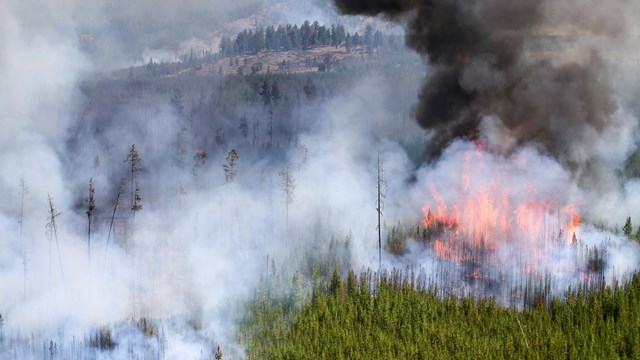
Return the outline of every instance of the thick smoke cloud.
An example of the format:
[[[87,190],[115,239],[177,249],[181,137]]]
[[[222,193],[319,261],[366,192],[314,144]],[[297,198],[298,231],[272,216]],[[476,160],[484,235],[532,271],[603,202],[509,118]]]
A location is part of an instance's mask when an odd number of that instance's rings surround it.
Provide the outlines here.
[[[420,125],[433,132],[429,154],[438,155],[453,138],[466,136],[477,127],[484,116],[497,115],[516,144],[535,143],[541,150],[557,157],[581,179],[592,178],[590,182],[582,185],[595,185],[611,179],[599,179],[603,162],[592,142],[612,123],[611,117],[619,108],[614,89],[608,80],[610,68],[605,58],[612,47],[619,45],[633,33],[632,24],[633,14],[638,14],[638,6],[628,1],[609,2],[528,0],[515,2],[502,0],[465,1],[433,0],[376,0],[370,1],[336,0],[337,8],[348,14],[384,15],[392,18],[406,20],[406,44],[428,59],[432,71],[424,83],[414,112]]]

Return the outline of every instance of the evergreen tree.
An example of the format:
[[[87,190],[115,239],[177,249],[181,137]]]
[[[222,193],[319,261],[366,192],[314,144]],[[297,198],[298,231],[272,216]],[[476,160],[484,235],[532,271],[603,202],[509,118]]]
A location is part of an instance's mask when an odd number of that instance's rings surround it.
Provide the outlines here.
[[[331,41],[331,45],[337,48],[339,44],[337,29],[334,23],[331,26],[330,35]]]
[[[225,177],[225,183],[232,183],[235,179],[238,174],[237,167],[237,161],[239,157],[235,149],[231,149],[228,154],[226,158],[226,162],[223,166],[224,173]]]
[[[367,50],[367,54],[370,56],[372,55],[373,43],[374,39],[373,38],[373,27],[369,24],[365,27],[365,31],[363,39],[364,44]]]
[[[262,86],[260,87],[259,94],[261,97],[265,106],[269,106],[271,103],[272,98],[271,94],[271,90],[266,80],[264,80]]]
[[[346,37],[345,38],[345,47],[348,53],[350,51],[354,44],[353,43],[353,37],[349,34],[351,33],[347,33]]]
[[[223,35],[221,39],[220,46],[220,51],[221,55],[225,57],[230,56],[233,54],[233,48],[231,40],[228,35]]]
[[[300,43],[301,47],[303,50],[307,50],[311,47],[312,43],[312,39],[313,33],[310,22],[306,19],[302,25],[301,24],[300,31]]]
[[[182,92],[180,88],[175,88],[170,102],[172,107],[176,113],[176,114],[181,115],[183,114],[184,106],[183,101],[184,103],[184,98]]]
[[[275,49],[278,50],[282,49],[286,51],[290,50],[292,46],[291,44],[291,40],[287,34],[287,31],[285,27],[281,25],[279,25],[276,31],[276,38],[278,39],[278,43],[279,47]]]
[[[279,47],[276,46],[276,37],[275,30],[273,26],[268,26],[265,31],[264,38],[264,46],[269,50],[279,50]]]
[[[265,48],[265,37],[264,33],[262,29],[258,29],[253,35],[253,53],[256,54]]]
[[[291,48],[296,49],[301,49],[301,34],[300,30],[297,25],[293,25],[287,32],[288,33],[291,45]],[[287,25],[288,30],[289,29],[289,25]]]
[[[627,217],[625,224],[622,229],[624,234],[628,239],[632,239],[633,237],[633,229],[632,222],[630,217]]]
[[[240,118],[240,123],[238,127],[244,139],[245,145],[247,142],[249,128],[248,121],[245,115]]]
[[[346,36],[345,31],[345,29],[343,25],[337,25],[336,27],[336,31],[337,45],[339,46],[344,41]]]
[[[276,80],[273,84],[272,84],[270,93],[272,101],[274,105],[277,104],[281,97],[281,93]]]

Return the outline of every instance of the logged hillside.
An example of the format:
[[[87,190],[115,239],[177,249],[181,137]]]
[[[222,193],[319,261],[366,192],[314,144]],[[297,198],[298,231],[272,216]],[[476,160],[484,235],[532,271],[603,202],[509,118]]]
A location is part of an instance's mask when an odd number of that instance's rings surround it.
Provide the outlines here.
[[[363,34],[348,32],[342,24],[327,26],[314,22],[305,21],[301,26],[289,24],[242,31],[231,36],[226,35],[222,36],[217,47],[199,51],[192,50],[173,61],[158,61],[150,57],[146,65],[113,72],[111,75],[120,78],[150,78],[183,76],[238,75],[285,73],[328,72],[361,70],[362,68],[415,67],[422,67],[420,59],[406,49],[402,37],[391,34],[384,34],[370,25],[366,26]]]

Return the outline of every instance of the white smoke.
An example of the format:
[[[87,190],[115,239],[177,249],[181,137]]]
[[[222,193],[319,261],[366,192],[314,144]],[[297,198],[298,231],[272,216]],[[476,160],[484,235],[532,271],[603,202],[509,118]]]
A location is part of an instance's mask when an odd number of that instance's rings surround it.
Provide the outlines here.
[[[179,135],[184,125],[163,99],[135,97],[119,109],[99,136],[75,122],[83,106],[80,83],[99,66],[79,50],[78,29],[95,20],[98,24],[117,18],[137,19],[150,8],[158,10],[145,15],[163,25],[178,8],[180,17],[189,19],[189,10],[205,5],[200,0],[178,5],[142,3],[119,9],[109,3],[68,1],[37,12],[23,3],[0,3],[0,137],[0,192],[5,200],[0,206],[0,227],[2,231],[0,259],[0,313],[6,318],[2,335],[15,340],[0,343],[14,350],[1,353],[0,358],[28,358],[44,352],[40,343],[51,339],[69,354],[75,341],[85,341],[88,333],[101,326],[113,327],[117,349],[100,356],[117,358],[158,351],[156,342],[127,326],[144,315],[166,332],[166,358],[195,358],[221,344],[226,357],[242,357],[242,348],[236,344],[235,332],[243,301],[250,296],[271,261],[294,272],[307,250],[323,247],[332,234],[341,239],[352,234],[351,264],[356,270],[377,265],[376,203],[377,159],[380,154],[386,178],[384,220],[390,225],[401,219],[420,220],[423,205],[429,201],[428,183],[434,183],[447,199],[463,188],[459,175],[469,143],[454,142],[437,163],[419,168],[417,176],[407,153],[388,134],[402,133],[398,127],[421,138],[417,125],[408,125],[410,98],[400,105],[392,103],[403,84],[391,84],[380,75],[364,78],[343,94],[303,104],[298,111],[316,124],[280,157],[270,158],[239,150],[238,176],[233,184],[226,184],[222,169],[228,149],[211,152],[202,168],[178,166],[180,156],[192,163],[193,151],[181,155]],[[553,195],[561,202],[576,202],[592,222],[603,219],[613,224],[634,211],[640,188],[637,182],[625,183],[602,198],[574,185],[574,179],[558,162],[530,147],[522,148],[501,129],[499,118],[487,118],[480,129],[493,152],[486,154],[485,166],[468,183],[480,187],[498,175],[518,194],[524,194],[530,181],[545,195]],[[595,145],[614,175],[634,145],[635,118],[621,110]],[[637,269],[638,247],[609,232],[586,225],[581,228],[580,239],[588,246],[605,244],[608,252],[608,276]],[[142,159],[138,176],[143,206],[132,223],[128,174],[111,236],[109,225],[120,178],[129,169],[124,161],[131,145],[135,143]],[[385,267],[411,263],[436,273],[438,264],[426,250],[410,244],[412,256],[405,259],[385,254]],[[96,211],[89,262],[86,233],[86,199],[91,176],[96,183]],[[289,213],[278,174],[288,165],[296,183]],[[57,210],[57,233],[47,232],[46,223],[51,223],[48,194]],[[569,255],[559,253],[549,263],[560,267]],[[206,5],[206,9],[218,9],[219,1]],[[94,167],[95,156],[101,159],[101,166]],[[326,236],[312,233],[320,227]],[[78,144],[71,153],[69,142]],[[32,333],[37,343],[28,343]]]

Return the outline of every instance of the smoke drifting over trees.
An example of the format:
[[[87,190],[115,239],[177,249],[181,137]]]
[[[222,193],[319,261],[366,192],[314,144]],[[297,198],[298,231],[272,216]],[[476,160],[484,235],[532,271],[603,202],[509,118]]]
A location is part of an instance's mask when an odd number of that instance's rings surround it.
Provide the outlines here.
[[[505,1],[463,2],[429,1],[338,2],[349,13],[379,14],[408,20],[407,43],[429,59],[431,68],[415,113],[431,134],[429,143],[411,117],[411,105],[425,71],[415,53],[383,58],[396,49],[381,49],[361,57],[373,62],[351,68],[326,67],[324,73],[251,75],[195,74],[186,63],[176,71],[143,76],[164,64],[120,70],[122,77],[103,70],[143,51],[120,33],[112,33],[123,21],[146,35],[158,27],[168,31],[214,11],[223,17],[246,3],[146,1],[118,8],[119,1],[68,1],[60,3],[0,2],[0,195],[4,200],[0,205],[0,267],[1,359],[44,357],[151,358],[243,357],[243,344],[237,344],[236,320],[244,314],[240,304],[255,292],[258,284],[291,275],[274,275],[274,269],[304,273],[294,276],[296,309],[312,294],[306,281],[349,266],[357,270],[381,264],[381,268],[413,266],[448,281],[448,264],[438,265],[429,247],[433,239],[414,236],[413,225],[421,222],[425,203],[433,200],[428,190],[433,184],[445,202],[506,184],[516,190],[505,203],[520,205],[535,197],[527,181],[539,177],[541,193],[562,203],[594,204],[583,211],[610,222],[605,230],[591,226],[577,236],[583,249],[612,242],[599,273],[609,281],[619,272],[637,269],[637,247],[614,233],[614,224],[632,214],[640,192],[638,183],[625,184],[628,193],[593,202],[590,194],[575,186],[567,165],[579,175],[595,163],[616,169],[632,147],[635,119],[620,107],[615,88],[605,75],[608,65],[599,43],[582,38],[577,53],[590,55],[572,63],[548,51],[546,39],[535,34],[557,31],[564,24],[575,24],[570,31],[590,31],[606,39],[623,40],[629,26],[623,21],[613,27],[608,15],[624,5],[610,2],[602,15],[572,13],[563,3],[544,1],[509,4]],[[540,272],[560,269],[558,287],[580,281],[586,263],[570,248],[551,245]],[[394,256],[382,242],[392,223],[402,223],[402,256]],[[489,157],[477,152],[476,143],[450,140],[475,127],[494,152]],[[522,284],[523,273],[498,270],[500,291]],[[518,260],[514,252],[527,253],[526,243],[498,249],[501,258]],[[441,157],[429,165],[422,162],[425,143],[441,151]],[[384,163],[384,218],[377,222],[376,204],[380,211],[381,167]],[[200,29],[186,26],[161,43],[170,43]],[[481,167],[470,170],[472,183],[460,176],[470,158]],[[507,174],[503,182],[491,181],[498,174]],[[460,281],[455,289],[475,288]],[[241,62],[238,53],[227,61]],[[629,6],[624,18],[636,11]]]
[[[576,1],[529,0],[516,2],[499,0],[468,1],[428,0],[401,0],[367,1],[335,0],[337,7],[347,14],[383,15],[406,22],[406,44],[428,59],[431,69],[422,87],[414,114],[422,127],[433,132],[430,149],[431,154],[437,154],[456,137],[467,136],[487,116],[498,116],[500,130],[510,138],[508,144],[500,144],[502,151],[510,151],[514,144],[531,143],[558,158],[591,185],[600,185],[593,178],[603,166],[602,154],[594,143],[609,127],[635,129],[635,122],[616,115],[620,105],[610,82],[607,54],[634,34],[635,21],[640,13],[638,4],[626,1],[599,2],[586,0]]]

